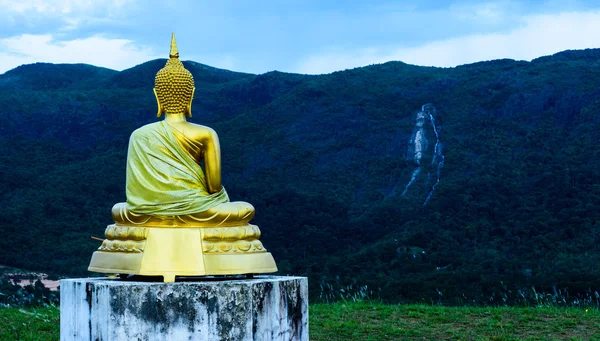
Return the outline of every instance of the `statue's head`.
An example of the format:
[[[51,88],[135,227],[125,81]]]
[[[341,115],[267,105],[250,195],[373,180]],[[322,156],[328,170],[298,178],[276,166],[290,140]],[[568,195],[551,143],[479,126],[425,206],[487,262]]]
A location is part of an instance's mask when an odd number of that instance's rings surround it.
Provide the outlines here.
[[[171,44],[170,57],[165,66],[156,74],[154,91],[158,104],[158,111],[157,116],[160,117],[163,112],[166,114],[174,114],[185,113],[191,117],[191,106],[195,89],[193,76],[189,71],[185,69],[179,58],[178,48],[177,47],[174,34],[173,33]]]

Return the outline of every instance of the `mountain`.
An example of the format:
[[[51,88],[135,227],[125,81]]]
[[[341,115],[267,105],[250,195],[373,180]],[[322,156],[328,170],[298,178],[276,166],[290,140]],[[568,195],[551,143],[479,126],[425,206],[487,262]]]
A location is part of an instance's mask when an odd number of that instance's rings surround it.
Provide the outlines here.
[[[224,170],[223,181],[232,199],[251,202],[258,210],[254,222],[262,228],[264,245],[272,252],[282,273],[310,276],[313,297],[349,284],[366,285],[386,301],[444,299],[452,302],[456,298],[485,302],[504,290],[518,291],[533,287],[542,292],[564,287],[572,295],[584,295],[600,287],[600,192],[599,179],[600,49],[567,51],[528,62],[508,60],[488,61],[451,68],[420,67],[395,61],[318,76],[273,72],[257,75],[222,70],[194,62],[183,62],[197,80],[192,121],[213,127],[220,135]],[[0,235],[0,264],[81,276],[97,243],[88,236],[101,236],[110,219],[110,206],[124,200],[125,160],[129,134],[138,126],[155,121],[156,106],[152,89],[154,76],[165,60],[154,60],[121,72],[85,65],[26,64],[0,76],[0,148]]]
[[[0,89],[5,90],[26,90],[49,91],[63,89],[83,90],[94,86],[97,82],[119,73],[117,71],[85,64],[62,64],[36,63],[34,64],[22,65],[5,73],[0,76]]]

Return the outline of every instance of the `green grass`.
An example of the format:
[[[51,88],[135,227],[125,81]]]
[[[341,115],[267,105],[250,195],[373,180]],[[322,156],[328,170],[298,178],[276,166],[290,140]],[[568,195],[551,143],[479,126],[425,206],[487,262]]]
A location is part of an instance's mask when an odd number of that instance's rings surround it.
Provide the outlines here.
[[[600,340],[600,311],[593,309],[561,308],[523,308],[501,307],[497,308],[467,307],[446,307],[422,305],[384,305],[372,303],[337,303],[310,305],[310,340],[315,341],[357,340],[364,341],[405,340],[540,340]]]
[[[515,308],[447,307],[420,305],[385,305],[373,303],[338,303],[334,304],[315,304],[310,306],[310,341],[358,340],[363,341],[406,340],[578,340],[600,340],[600,311],[595,309],[561,308]],[[59,340],[59,309],[54,307],[29,309],[10,308],[0,309],[0,340]]]
[[[59,310],[57,307],[49,307],[45,308],[30,308],[26,309],[16,308],[0,308],[0,341],[16,340],[23,341],[34,341],[59,340],[60,333]]]

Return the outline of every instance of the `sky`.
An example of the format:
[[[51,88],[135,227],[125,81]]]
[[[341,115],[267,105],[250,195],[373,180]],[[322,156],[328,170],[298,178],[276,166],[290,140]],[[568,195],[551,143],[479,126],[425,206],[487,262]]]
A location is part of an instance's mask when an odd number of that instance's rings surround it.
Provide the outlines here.
[[[569,49],[600,48],[600,0],[559,0],[533,1],[493,0],[489,1],[451,0],[344,0],[159,0],[0,0],[0,74],[23,64],[39,62],[64,63],[85,63],[121,71],[149,60],[168,57],[171,32],[175,32],[181,60],[191,60],[212,66],[241,72],[262,73],[275,70],[296,73],[321,74],[394,60],[416,65],[449,67],[481,61],[505,58],[528,60]]]

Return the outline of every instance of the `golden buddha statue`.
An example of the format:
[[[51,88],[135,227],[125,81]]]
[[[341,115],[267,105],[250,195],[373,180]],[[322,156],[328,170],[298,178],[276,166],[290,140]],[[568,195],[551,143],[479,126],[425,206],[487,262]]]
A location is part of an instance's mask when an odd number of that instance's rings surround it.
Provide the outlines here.
[[[127,161],[126,203],[117,203],[112,210],[112,216],[115,222],[107,227],[103,244],[93,255],[88,270],[96,272],[163,276],[165,282],[173,282],[176,276],[194,276],[266,273],[278,271],[273,258],[259,242],[260,231],[256,225],[249,224],[255,212],[251,204],[243,202],[230,202],[227,193],[221,183],[221,167],[219,139],[215,131],[208,127],[186,122],[186,115],[192,116],[191,107],[195,88],[193,77],[180,61],[174,35],[172,35],[170,57],[165,66],[156,74],[154,91],[158,105],[158,117],[165,113],[165,120],[143,126],[132,133],[129,143]]]

